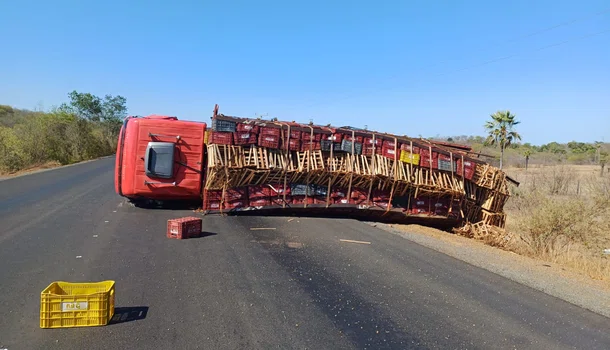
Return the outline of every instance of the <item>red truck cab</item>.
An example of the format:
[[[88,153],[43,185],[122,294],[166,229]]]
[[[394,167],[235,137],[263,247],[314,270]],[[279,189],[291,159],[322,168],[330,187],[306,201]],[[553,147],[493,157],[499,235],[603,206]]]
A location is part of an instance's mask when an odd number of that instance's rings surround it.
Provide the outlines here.
[[[203,179],[205,171],[204,160],[205,151],[204,136],[206,129],[206,123],[179,120],[175,117],[167,116],[152,115],[144,117],[127,117],[121,129],[118,141],[115,165],[115,191],[120,195],[134,200],[141,199],[159,200],[176,199],[185,200],[201,198],[202,194]]]

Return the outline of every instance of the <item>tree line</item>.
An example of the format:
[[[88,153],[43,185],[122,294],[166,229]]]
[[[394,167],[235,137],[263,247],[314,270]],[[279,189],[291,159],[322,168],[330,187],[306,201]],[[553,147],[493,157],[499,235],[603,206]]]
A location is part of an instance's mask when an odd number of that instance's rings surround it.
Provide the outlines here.
[[[69,101],[47,111],[33,111],[14,108],[6,105],[0,105],[0,172],[9,173],[50,162],[56,162],[63,165],[82,161],[113,154],[116,150],[117,138],[124,118],[127,114],[126,98],[119,96],[106,95],[102,98],[89,93],[82,93],[73,91],[68,94]]]
[[[590,143],[573,141],[564,144],[553,142],[541,145],[535,145],[521,142],[522,138],[516,129],[520,123],[511,111],[498,111],[490,116],[483,126],[488,136],[469,136],[435,137],[430,139],[469,144],[475,152],[496,157],[500,169],[504,166],[507,157],[510,166],[523,166],[527,168],[531,160],[538,164],[556,164],[563,163],[579,165],[600,165],[603,169],[610,158],[610,144],[598,141]]]

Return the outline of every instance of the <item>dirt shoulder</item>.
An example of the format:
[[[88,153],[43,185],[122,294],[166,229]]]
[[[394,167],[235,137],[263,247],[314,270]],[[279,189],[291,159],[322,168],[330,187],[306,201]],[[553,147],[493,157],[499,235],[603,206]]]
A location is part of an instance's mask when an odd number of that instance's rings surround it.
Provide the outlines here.
[[[523,256],[486,245],[481,242],[442,231],[417,225],[391,225],[375,223],[370,223],[391,233],[396,234],[419,244],[451,256],[475,266],[480,267],[517,282],[610,318],[610,283],[606,281],[599,281],[565,268],[559,265],[553,264]]]

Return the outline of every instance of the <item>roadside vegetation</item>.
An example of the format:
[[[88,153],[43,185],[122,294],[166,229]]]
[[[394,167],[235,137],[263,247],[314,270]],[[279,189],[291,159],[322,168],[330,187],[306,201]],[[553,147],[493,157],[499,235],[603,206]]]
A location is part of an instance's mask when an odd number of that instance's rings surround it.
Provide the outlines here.
[[[64,165],[113,154],[116,149],[116,142],[122,121],[127,112],[126,101],[125,97],[107,95],[103,98],[87,93],[81,93],[74,91],[68,94],[69,102],[53,108],[48,111],[33,111],[13,108],[6,105],[0,105],[0,174],[9,174],[17,172],[22,170],[53,165]]]
[[[610,150],[610,144],[599,142],[587,143],[574,141],[564,144],[553,142],[538,146],[519,142],[522,136],[515,130],[519,122],[510,111],[500,111],[491,115],[484,127],[488,134],[486,138],[478,136],[461,136],[435,139],[469,144],[475,152],[493,157],[484,157],[486,161],[502,168],[510,176],[520,182],[520,187],[512,187],[512,196],[505,207],[507,218],[507,231],[512,238],[505,248],[520,254],[559,264],[587,274],[592,278],[610,281],[610,171],[607,166]]]
[[[604,253],[605,249],[610,249],[610,174],[601,175],[598,166],[576,165],[558,165],[534,168],[529,170],[510,168],[506,172],[522,183],[520,187],[513,189],[512,197],[505,208],[507,215],[507,230],[516,236],[509,248],[518,253],[556,263],[581,271],[596,279],[610,280],[610,255]]]

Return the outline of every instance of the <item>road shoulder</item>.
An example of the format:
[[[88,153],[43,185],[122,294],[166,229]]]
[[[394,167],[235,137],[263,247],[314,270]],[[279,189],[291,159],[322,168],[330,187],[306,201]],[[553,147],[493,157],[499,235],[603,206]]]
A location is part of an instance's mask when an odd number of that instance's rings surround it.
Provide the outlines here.
[[[587,276],[581,275],[557,265],[523,256],[489,246],[477,241],[445,232],[416,225],[392,225],[376,223],[368,223],[371,225],[419,244],[443,253],[470,264],[484,269],[527,286],[610,318],[610,285],[606,282],[594,280]]]

